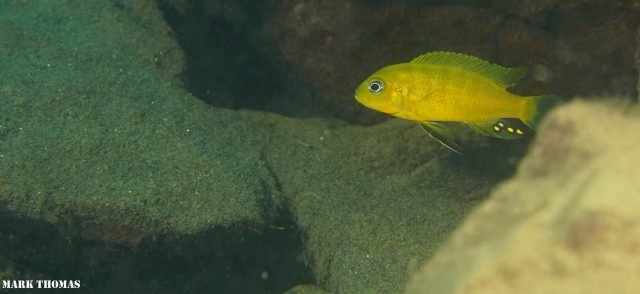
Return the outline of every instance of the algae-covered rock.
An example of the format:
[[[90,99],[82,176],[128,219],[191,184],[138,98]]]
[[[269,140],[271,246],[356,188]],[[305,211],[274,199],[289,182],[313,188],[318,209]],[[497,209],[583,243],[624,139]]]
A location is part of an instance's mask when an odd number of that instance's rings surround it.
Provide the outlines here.
[[[266,145],[269,162],[296,218],[297,225],[307,234],[306,247],[318,282],[327,290],[337,293],[400,293],[408,277],[432,252],[470,209],[488,194],[492,186],[509,174],[519,153],[525,145],[489,144],[469,147],[464,158],[429,140],[415,123],[396,120],[369,128],[333,124],[329,121],[286,119],[279,118],[279,124],[261,123],[279,131],[272,136],[273,144]],[[267,122],[275,120],[273,115],[263,114],[265,118],[260,118],[257,113],[251,113],[249,120]]]
[[[183,54],[153,1],[4,1],[0,7],[0,168],[0,276],[12,279],[80,279],[84,293],[139,292],[169,293],[210,291],[250,293],[258,289],[288,289],[293,283],[312,282],[300,261],[295,261],[302,245],[292,245],[281,238],[266,244],[282,230],[264,229],[280,206],[281,198],[263,153],[266,134],[236,113],[208,106],[183,89],[180,81],[176,79],[183,67]],[[291,273],[292,262],[302,269]],[[261,278],[262,271],[269,279]]]
[[[235,222],[260,222],[265,213],[264,203],[272,201],[274,183],[265,164],[260,142],[265,135],[257,132],[253,125],[236,118],[233,113],[208,107],[183,90],[174,79],[176,60],[181,60],[179,48],[160,22],[149,30],[144,18],[130,15],[132,11],[108,1],[82,2],[21,2],[4,3],[0,13],[2,70],[0,74],[0,165],[0,203],[14,213],[60,223],[86,237],[126,242],[167,230],[191,233],[217,225],[229,225]],[[167,62],[175,65],[158,66]]]
[[[544,122],[532,148],[520,166],[514,178],[500,185],[494,193],[468,217],[441,249],[412,279],[408,286],[409,293],[636,293],[640,288],[640,256],[637,251],[640,244],[640,198],[637,168],[640,164],[640,137],[637,132],[640,128],[640,109],[611,103],[591,103],[576,101],[557,110]]]

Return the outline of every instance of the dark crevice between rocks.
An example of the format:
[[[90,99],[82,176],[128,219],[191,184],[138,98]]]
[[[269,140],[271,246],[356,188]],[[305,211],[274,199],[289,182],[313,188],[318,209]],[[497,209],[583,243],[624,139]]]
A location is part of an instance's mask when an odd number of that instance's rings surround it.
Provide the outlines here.
[[[159,0],[159,6],[164,13],[165,19],[172,29],[186,56],[187,63],[182,79],[187,90],[200,99],[213,106],[234,109],[246,109],[266,111],[292,117],[327,117],[332,116],[330,109],[315,99],[315,93],[307,83],[295,76],[287,66],[278,60],[273,44],[261,37],[261,26],[265,17],[277,1],[217,1],[205,0],[189,1],[181,4],[171,0]]]
[[[270,225],[239,225],[229,228],[217,228],[195,235],[147,235],[137,244],[117,244],[96,240],[81,239],[78,232],[63,232],[49,222],[15,217],[5,208],[0,216],[0,270],[3,279],[57,279],[81,280],[83,293],[133,293],[280,293],[298,284],[314,283],[313,275],[304,262],[301,234],[287,210],[282,208],[277,217],[270,221]]]

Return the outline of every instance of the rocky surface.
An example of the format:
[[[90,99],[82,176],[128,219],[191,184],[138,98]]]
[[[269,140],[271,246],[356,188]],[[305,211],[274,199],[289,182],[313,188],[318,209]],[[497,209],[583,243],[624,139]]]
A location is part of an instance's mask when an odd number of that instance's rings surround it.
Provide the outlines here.
[[[177,75],[182,71],[184,56],[153,1],[138,1],[132,6],[123,2],[103,1],[31,2],[13,1],[4,3],[0,9],[1,60],[0,83],[0,235],[0,269],[2,276],[17,279],[37,276],[52,279],[75,277],[82,280],[87,290],[109,293],[134,290],[173,293],[189,290],[204,291],[214,285],[229,292],[250,292],[256,289],[286,289],[293,283],[282,276],[309,282],[305,271],[291,269],[301,251],[299,236],[292,242],[278,230],[265,228],[268,224],[279,228],[292,221],[279,222],[282,199],[266,162],[263,144],[268,136],[234,113],[210,107],[183,89]],[[260,278],[263,271],[272,276],[267,282]],[[270,267],[276,260],[280,267]]]
[[[265,201],[274,201],[268,191],[275,188],[265,164],[259,142],[264,141],[264,134],[253,131],[253,125],[234,118],[234,114],[218,109],[210,109],[181,88],[174,78],[181,52],[169,33],[155,25],[144,24],[146,17],[136,15],[134,10],[104,1],[89,5],[72,6],[15,4],[2,9],[3,35],[6,41],[3,45],[2,100],[1,118],[2,202],[13,212],[57,222],[63,221],[78,229],[85,238],[110,236],[115,242],[128,242],[144,233],[156,233],[168,230],[195,232],[212,225],[260,221]],[[163,52],[174,52],[162,59]],[[170,64],[167,69],[158,64]]]
[[[396,120],[370,128],[348,126],[336,127],[321,120],[309,121],[300,128],[301,121],[293,119],[282,119],[271,128],[280,129],[275,138],[283,144],[268,144],[267,152],[283,193],[288,199],[297,224],[307,234],[306,249],[313,263],[316,280],[326,289],[336,293],[369,292],[399,292],[409,274],[426,259],[467,211],[488,194],[492,186],[510,173],[524,145],[519,146],[494,144],[471,146],[465,151],[468,157],[461,157],[427,140],[422,131],[412,123]],[[247,119],[256,120],[255,114]]]
[[[295,119],[262,112],[226,110],[210,106],[186,91],[178,77],[186,59],[152,1],[140,1],[135,7],[120,1],[12,2],[0,8],[0,59],[3,65],[0,74],[0,210],[0,270],[5,278],[79,276],[87,289],[109,293],[130,289],[146,292],[208,291],[214,288],[223,292],[280,292],[297,284],[315,283],[324,290],[339,293],[369,292],[401,292],[407,279],[474,205],[489,193],[491,187],[510,174],[527,143],[470,139],[463,158],[430,140],[414,123],[396,120],[372,127],[352,126],[336,119]],[[315,274],[309,277],[305,264]]]
[[[637,132],[640,127],[640,108],[621,101],[601,103],[575,101],[558,109],[544,122],[531,150],[520,165],[514,178],[502,183],[483,204],[474,210],[439,251],[412,279],[408,287],[410,293],[635,293],[639,290],[640,260],[637,250],[640,243],[639,195],[640,185],[637,180],[637,168],[640,164],[640,153],[637,148],[640,142]]]

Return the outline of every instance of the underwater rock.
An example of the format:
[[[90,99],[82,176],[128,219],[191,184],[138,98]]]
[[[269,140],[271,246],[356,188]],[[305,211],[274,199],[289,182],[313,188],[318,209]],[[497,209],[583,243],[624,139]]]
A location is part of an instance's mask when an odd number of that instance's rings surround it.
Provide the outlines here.
[[[411,280],[408,286],[408,293],[636,293],[640,287],[640,256],[636,253],[640,242],[640,220],[637,213],[640,208],[637,168],[640,164],[640,137],[636,135],[640,127],[640,107],[618,102],[587,102],[578,100],[557,109],[544,121],[532,147],[513,178],[499,185],[489,198],[472,212],[434,256]]]
[[[431,255],[433,251],[469,210],[489,194],[491,187],[512,173],[516,161],[526,146],[523,142],[510,144],[479,144],[463,151],[466,155],[462,157],[429,139],[416,123],[394,120],[371,127],[356,127],[318,119],[309,120],[287,119],[267,113],[247,113],[247,119],[274,130],[271,138],[273,144],[266,144],[266,154],[299,227],[306,235],[305,247],[317,281],[322,288],[333,293],[401,293],[410,274]]]
[[[267,134],[234,112],[211,107],[184,90],[177,77],[184,68],[182,51],[153,1],[101,1],[4,2],[0,7],[0,59],[2,63],[0,80],[0,276],[10,279],[50,279],[73,278],[82,280],[84,292],[108,293],[137,291],[142,292],[209,292],[214,284],[220,292],[253,293],[255,289],[288,289],[294,283],[313,282],[310,278],[290,280],[309,275],[305,270],[284,273],[292,262],[305,268],[297,259],[301,245],[298,236],[294,247],[282,240],[283,224],[277,221],[282,202],[275,180],[265,160],[264,150]]]
[[[58,224],[74,236],[120,243],[134,243],[145,236],[171,231],[193,233],[219,225],[229,225],[236,222],[259,223],[269,214],[263,203],[274,201],[274,183],[265,164],[260,146],[264,135],[256,132],[254,126],[238,119],[227,111],[210,108],[183,90],[175,77],[180,68],[181,51],[150,0],[142,11],[155,17],[140,17],[125,6],[120,6],[108,1],[95,1],[89,5],[19,2],[4,6],[0,11],[4,42],[1,46],[3,69],[0,73],[2,104],[0,111],[0,205],[14,214],[45,220]]]

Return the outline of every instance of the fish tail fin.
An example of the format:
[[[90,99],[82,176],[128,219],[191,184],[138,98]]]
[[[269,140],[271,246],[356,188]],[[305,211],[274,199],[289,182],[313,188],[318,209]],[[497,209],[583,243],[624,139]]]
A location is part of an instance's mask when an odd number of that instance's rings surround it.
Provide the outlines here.
[[[537,126],[540,122],[543,117],[547,112],[561,101],[561,97],[557,95],[543,95],[539,96],[534,96],[526,97],[527,100],[526,105],[523,121],[526,125],[532,129],[536,129]]]

